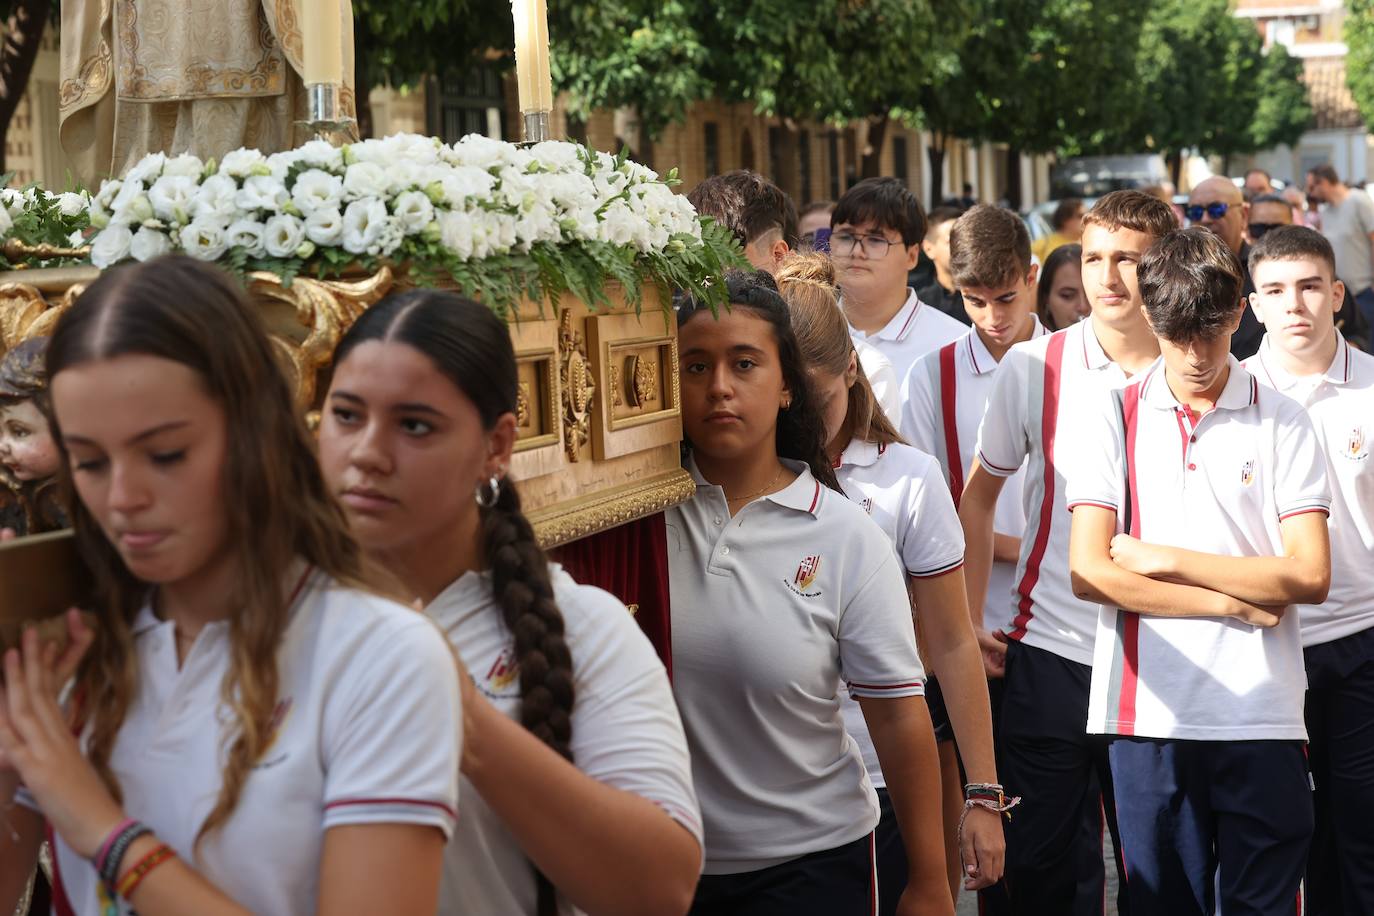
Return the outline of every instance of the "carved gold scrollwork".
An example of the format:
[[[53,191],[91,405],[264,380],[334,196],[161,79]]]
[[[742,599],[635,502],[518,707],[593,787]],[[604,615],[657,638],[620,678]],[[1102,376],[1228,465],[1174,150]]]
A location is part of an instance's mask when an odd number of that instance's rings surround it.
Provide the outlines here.
[[[249,273],[250,291],[254,296],[284,303],[294,308],[296,321],[309,332],[299,345],[277,333],[273,335],[275,343],[294,368],[297,402],[303,406],[310,406],[315,400],[317,372],[328,365],[341,337],[366,308],[381,299],[394,286],[391,268],[383,266],[375,275],[357,281],[321,280],[296,277],[287,288],[277,275],[267,272]]]
[[[595,392],[595,387],[583,337],[573,326],[573,311],[565,308],[560,319],[559,335],[560,367],[565,447],[569,462],[581,461],[583,448],[589,443],[591,432],[591,408]]]
[[[50,303],[39,289],[26,283],[11,282],[0,284],[0,351],[7,351],[24,340],[51,334],[58,319],[67,310],[86,287],[84,283],[73,284],[61,296]]]
[[[608,387],[612,400],[612,406],[623,406],[624,402],[621,389],[621,374],[619,366],[611,365],[608,369],[609,378],[608,383]]]
[[[630,382],[630,403],[639,408],[656,398],[658,393],[657,363],[633,354],[627,361],[627,372]]]
[[[527,382],[521,381],[517,387],[517,427],[522,429],[530,427],[532,418],[531,409],[530,389]]]

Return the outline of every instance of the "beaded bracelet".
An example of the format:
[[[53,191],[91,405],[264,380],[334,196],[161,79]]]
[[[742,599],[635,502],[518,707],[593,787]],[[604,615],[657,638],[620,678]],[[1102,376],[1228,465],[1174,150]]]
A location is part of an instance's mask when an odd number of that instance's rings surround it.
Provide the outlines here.
[[[167,844],[160,844],[126,872],[115,889],[117,896],[128,901],[145,878],[160,865],[174,857],[175,853]]]
[[[152,833],[151,829],[140,822],[128,820],[115,829],[103,845],[94,863],[98,876],[107,889],[113,889],[117,881],[122,861],[130,846],[138,839]]]

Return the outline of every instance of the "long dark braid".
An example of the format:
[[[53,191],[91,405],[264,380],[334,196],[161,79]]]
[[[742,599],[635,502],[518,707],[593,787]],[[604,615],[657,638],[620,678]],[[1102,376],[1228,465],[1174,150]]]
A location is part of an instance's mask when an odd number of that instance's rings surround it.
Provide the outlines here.
[[[575,693],[571,654],[566,641],[563,617],[555,601],[548,561],[520,507],[520,500],[512,481],[505,480],[493,505],[482,510],[482,549],[491,580],[493,595],[514,641],[521,695],[520,724],[567,760],[572,761],[571,736]],[[517,367],[508,329],[487,307],[452,293],[434,290],[417,290],[390,296],[366,311],[346,334],[334,354],[337,365],[359,344],[373,339],[403,343],[426,355],[477,409],[484,427],[490,429],[503,414],[517,412]],[[557,896],[551,883],[536,869],[539,916],[555,916]]]

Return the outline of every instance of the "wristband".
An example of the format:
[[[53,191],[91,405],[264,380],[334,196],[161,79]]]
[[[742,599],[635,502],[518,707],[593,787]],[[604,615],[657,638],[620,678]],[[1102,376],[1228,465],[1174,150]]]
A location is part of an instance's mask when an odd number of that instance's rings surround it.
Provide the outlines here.
[[[145,878],[160,865],[172,858],[176,855],[171,848],[165,844],[160,844],[125,873],[115,889],[117,896],[128,901]]]
[[[137,823],[132,819],[125,819],[118,824],[110,832],[100,846],[92,861],[98,873],[103,871],[104,864],[111,846],[123,831]]]
[[[117,881],[122,861],[129,848],[137,839],[152,833],[151,829],[137,821],[129,820],[119,826],[103,846],[100,857],[94,864],[100,879],[107,889],[113,891]]]

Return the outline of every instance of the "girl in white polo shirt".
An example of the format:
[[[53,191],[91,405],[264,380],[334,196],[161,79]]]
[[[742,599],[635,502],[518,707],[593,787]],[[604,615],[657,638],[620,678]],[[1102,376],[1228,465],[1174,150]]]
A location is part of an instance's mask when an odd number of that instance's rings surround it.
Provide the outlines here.
[[[848,497],[861,505],[890,538],[907,573],[920,625],[922,654],[940,670],[969,780],[980,785],[996,785],[986,680],[965,597],[962,572],[964,543],[961,526],[938,463],[928,454],[907,445],[877,405],[859,366],[846,322],[837,305],[828,259],[815,255],[795,255],[784,262],[778,274],[779,288],[790,309],[793,326],[819,401],[836,476]],[[978,807],[963,816],[965,793],[956,790],[959,809],[946,825],[951,846],[958,842],[957,823],[964,817],[963,849],[954,848],[954,894],[961,882],[971,890],[991,885],[1000,877],[1004,844],[996,813]],[[857,702],[847,696],[843,706],[847,728],[860,746],[884,812],[877,835],[880,885],[885,892],[893,880],[899,892],[905,881],[905,854],[869,734]],[[884,892],[882,913],[894,913],[896,900]]]
[[[516,437],[517,367],[508,329],[487,307],[449,293],[423,290],[391,297],[366,311],[338,347],[320,435],[321,462],[364,548],[391,571],[447,634],[475,682],[465,715],[469,725],[462,771],[463,816],[445,858],[441,914],[550,914],[578,907],[597,914],[682,914],[690,900],[701,865],[701,826],[682,729],[663,665],[623,604],[600,589],[579,585],[542,554],[507,474]]]
[[[938,766],[903,577],[890,542],[859,506],[843,498],[824,452],[824,429],[783,301],[766,273],[732,272],[726,277],[731,307],[717,316],[691,299],[678,308],[683,420],[697,495],[667,513],[675,695],[683,715],[706,832],[706,865],[691,913],[853,916],[877,912],[872,842],[880,811],[859,750],[844,728],[839,681],[860,701],[907,845],[910,873],[900,912],[952,914],[939,831]]]
[[[455,663],[436,627],[414,611],[359,590],[362,559],[314,461],[313,449],[261,321],[236,281],[210,266],[178,255],[106,273],[60,318],[47,355],[54,419],[78,542],[98,586],[96,637],[76,681],[71,719],[53,701],[57,691],[33,635],[4,658],[6,701],[0,705],[0,806],[10,827],[0,833],[0,912],[11,912],[48,826],[54,834],[54,911],[58,914],[239,914],[432,913],[436,905],[443,848],[454,823],[461,724]]]

